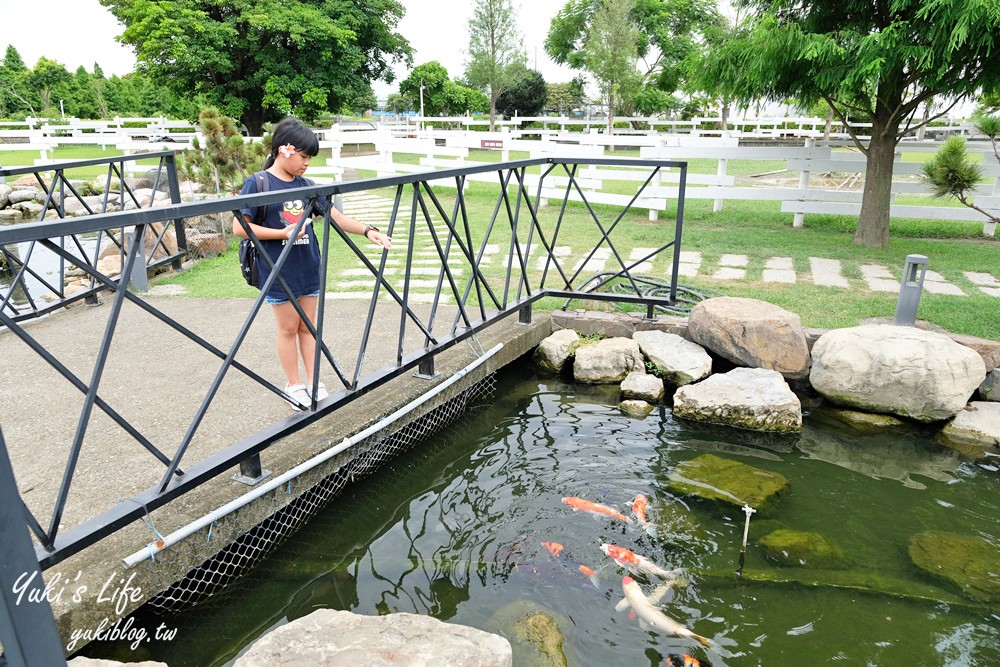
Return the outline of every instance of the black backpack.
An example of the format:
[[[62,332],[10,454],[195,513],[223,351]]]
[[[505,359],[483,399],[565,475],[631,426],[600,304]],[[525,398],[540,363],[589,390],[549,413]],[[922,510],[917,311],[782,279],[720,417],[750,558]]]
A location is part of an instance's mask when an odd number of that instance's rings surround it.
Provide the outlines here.
[[[240,241],[238,253],[241,270],[243,277],[249,286],[259,287],[258,248],[247,238]],[[265,193],[269,191],[269,181],[266,170],[253,173],[257,193]],[[252,223],[259,225],[263,223],[266,213],[266,206],[257,207]],[[302,178],[309,185],[314,185],[313,180]]]

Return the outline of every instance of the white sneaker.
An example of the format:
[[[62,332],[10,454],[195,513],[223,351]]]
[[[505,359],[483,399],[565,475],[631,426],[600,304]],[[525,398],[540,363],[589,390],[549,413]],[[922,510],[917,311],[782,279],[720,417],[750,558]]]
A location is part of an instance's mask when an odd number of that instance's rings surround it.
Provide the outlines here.
[[[315,397],[317,401],[321,401],[328,397],[329,395],[324,383],[319,381],[316,392]]]
[[[311,399],[308,391],[305,385],[301,384],[286,384],[284,392],[291,400],[286,399],[293,409],[300,411],[308,408],[311,404]]]

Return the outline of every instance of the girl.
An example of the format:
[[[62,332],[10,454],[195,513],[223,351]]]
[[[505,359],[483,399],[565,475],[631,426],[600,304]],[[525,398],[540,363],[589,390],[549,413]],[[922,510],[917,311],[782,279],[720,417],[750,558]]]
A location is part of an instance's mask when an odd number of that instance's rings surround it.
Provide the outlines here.
[[[280,274],[310,322],[315,322],[319,291],[323,283],[320,274],[320,250],[311,223],[304,223],[295,236],[295,227],[302,217],[313,213],[304,209],[304,200],[290,200],[279,204],[268,205],[261,225],[253,223],[255,209],[243,208],[241,213],[273,262],[277,260],[286,243],[292,242],[293,246]],[[313,382],[312,374],[315,352],[315,341],[276,278],[264,300],[271,305],[276,322],[276,345],[279,361],[288,379],[284,390],[293,408],[300,410],[311,403]],[[271,142],[271,152],[265,163],[265,173],[270,191],[305,187],[312,184],[301,177],[320,148],[315,134],[299,120],[285,117],[273,130]],[[331,207],[331,219],[344,231],[364,236],[374,244],[387,249],[392,248],[391,239],[373,226],[363,224]],[[270,268],[265,261],[259,261],[259,284],[263,285],[269,276]],[[253,176],[244,183],[241,194],[255,194],[258,190]],[[247,235],[238,219],[234,218],[232,225],[233,233],[243,239]],[[318,382],[315,399],[322,400],[328,395],[323,382]],[[298,361],[300,356],[304,363],[306,382],[302,382]]]

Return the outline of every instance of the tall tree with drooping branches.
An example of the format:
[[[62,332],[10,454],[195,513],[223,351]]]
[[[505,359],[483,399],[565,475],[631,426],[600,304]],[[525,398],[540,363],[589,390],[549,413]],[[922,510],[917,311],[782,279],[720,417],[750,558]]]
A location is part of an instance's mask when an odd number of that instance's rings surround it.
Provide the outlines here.
[[[756,11],[750,27],[739,37],[726,41],[715,59],[718,69],[707,74],[728,78],[730,89],[744,99],[759,95],[772,100],[794,97],[808,104],[821,99],[828,102],[842,122],[871,123],[869,139],[850,129],[855,143],[868,159],[861,209],[853,242],[870,247],[886,247],[889,242],[890,203],[894,152],[902,136],[948,113],[956,104],[1000,83],[1000,12],[995,0],[745,0],[741,4]],[[925,101],[935,96],[947,97],[951,102],[925,121],[916,115]]]
[[[310,112],[320,106],[336,111],[368,91],[375,80],[392,81],[394,62],[412,62],[412,50],[407,40],[395,30],[405,10],[399,0],[100,0],[126,28],[118,40],[135,48],[138,69],[159,83],[188,94],[202,92],[227,115],[240,119],[253,134],[260,134],[265,121],[277,120],[289,113]]]
[[[526,61],[521,33],[517,21],[516,11],[510,0],[477,0],[472,18],[469,22],[469,43],[465,79],[470,86],[484,90],[490,98],[490,131],[494,130],[497,111],[496,107],[497,99],[516,84],[523,75]]]

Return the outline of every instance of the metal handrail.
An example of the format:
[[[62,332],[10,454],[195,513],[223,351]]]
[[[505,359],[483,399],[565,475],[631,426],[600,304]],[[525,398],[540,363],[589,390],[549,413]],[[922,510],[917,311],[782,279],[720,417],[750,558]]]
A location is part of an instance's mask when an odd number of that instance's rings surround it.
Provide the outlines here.
[[[532,303],[549,296],[644,304],[650,317],[655,306],[675,303],[687,168],[684,162],[633,159],[541,158],[313,186],[209,201],[186,203],[52,221],[39,221],[0,229],[0,247],[13,243],[36,242],[85,271],[95,286],[115,295],[90,380],[77,377],[25,329],[17,318],[0,310],[0,321],[85,396],[58,496],[46,528],[29,510],[27,523],[41,546],[36,550],[41,567],[51,566],[209,480],[374,389],[418,366],[433,364],[433,357],[513,314],[529,322]],[[196,216],[231,213],[239,219],[239,210],[283,202],[291,198],[318,204],[324,215],[321,251],[324,277],[334,233],[375,280],[357,359],[350,365],[337,359],[324,343],[323,301],[327,290],[320,290],[319,316],[314,326],[300,313],[317,342],[312,378],[318,378],[324,358],[343,384],[326,399],[195,462],[185,462],[185,454],[227,373],[234,369],[276,396],[284,397],[282,390],[235,359],[272,283],[291,295],[280,274],[291,244],[275,259],[270,276],[228,349],[220,348],[194,333],[128,288],[148,225]],[[126,302],[136,305],[222,362],[180,443],[170,457],[99,395],[102,375],[121,309]],[[159,483],[75,527],[59,530],[91,415],[96,407],[117,422],[165,470]],[[391,280],[386,270],[387,251],[383,250],[376,265],[330,217],[335,196],[381,188],[394,188],[393,207],[387,231],[391,235],[405,223],[408,232],[407,257],[401,282]],[[665,167],[679,169],[680,181],[673,235],[640,261],[626,262],[616,245],[615,232],[656,174]],[[607,225],[574,176],[579,165],[646,167],[651,173],[625,208]],[[96,265],[51,239],[129,227],[136,228],[121,274],[114,280],[101,273]],[[361,370],[373,324],[375,303],[386,295],[399,306],[400,318],[395,363],[362,377]],[[566,219],[571,195],[581,201],[599,238],[577,270],[567,270],[555,250]],[[434,255],[440,264],[429,317],[422,318],[411,308],[415,237],[419,226],[429,232]],[[672,249],[670,297],[646,297],[631,272],[639,263]],[[464,187],[469,176],[495,172],[500,190],[490,221],[473,221],[468,211]],[[632,294],[608,293],[586,288],[582,267],[604,246],[617,266],[600,284],[616,279],[635,288]],[[539,212],[542,198],[555,198],[554,190],[543,188],[545,179],[557,169],[569,176],[554,229],[546,229]],[[502,230],[508,236],[503,284],[483,268],[485,248]],[[403,341],[408,327],[416,327],[426,342],[421,350],[405,353]],[[444,331],[438,320],[439,307],[447,296],[457,307],[455,318]],[[436,193],[438,185],[454,188],[456,200],[449,213]],[[527,191],[528,168],[541,167],[534,196]],[[400,219],[399,209],[409,188],[410,213],[407,220]],[[530,266],[545,265],[540,281]],[[453,263],[470,272],[460,278]],[[271,263],[268,253],[260,252],[262,260]]]

